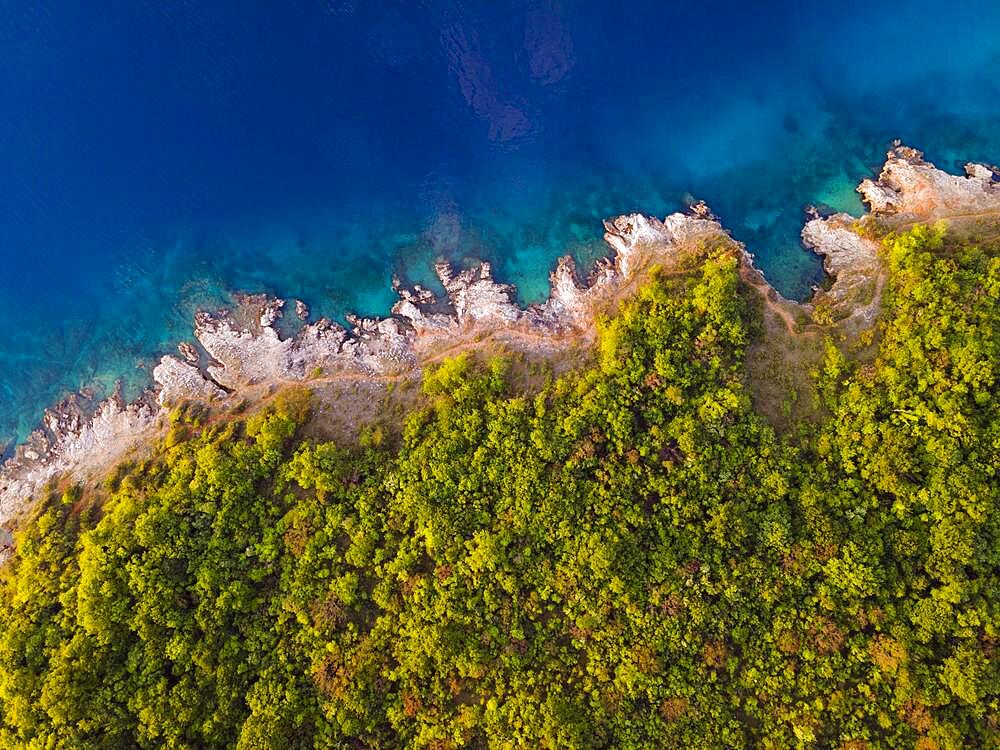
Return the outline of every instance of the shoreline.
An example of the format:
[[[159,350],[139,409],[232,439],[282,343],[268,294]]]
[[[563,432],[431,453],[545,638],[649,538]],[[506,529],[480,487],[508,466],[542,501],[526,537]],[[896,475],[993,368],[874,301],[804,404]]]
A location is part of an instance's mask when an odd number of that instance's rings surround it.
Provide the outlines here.
[[[445,352],[474,346],[487,337],[518,350],[556,354],[576,343],[593,341],[595,316],[629,292],[653,263],[670,270],[707,240],[729,243],[739,253],[742,278],[762,296],[765,306],[781,319],[790,333],[829,330],[833,325],[856,330],[872,324],[878,313],[884,276],[876,242],[857,231],[867,221],[877,220],[895,227],[909,222],[972,218],[1000,214],[1000,174],[995,167],[969,163],[964,176],[951,175],[923,160],[923,153],[896,143],[877,179],[864,179],[857,188],[868,208],[861,220],[842,213],[824,217],[811,213],[802,231],[803,244],[823,258],[824,270],[833,283],[801,304],[782,297],[753,264],[753,254],[731,236],[703,203],[660,220],[635,213],[606,220],[604,239],[611,251],[582,281],[572,257],[562,256],[550,276],[550,295],[545,302],[520,308],[513,287],[496,281],[487,262],[459,271],[441,260],[434,267],[447,295],[442,300],[421,286],[406,287],[396,278],[392,286],[399,297],[387,318],[348,317],[350,330],[324,317],[312,322],[307,304],[256,294],[236,294],[233,308],[195,314],[194,342],[180,342],[177,354],[164,355],[153,370],[154,384],[128,403],[119,390],[99,403],[80,392],[45,410],[41,423],[0,467],[0,547],[10,543],[6,533],[32,504],[32,497],[60,476],[77,480],[117,462],[164,430],[174,404],[194,400],[224,408],[287,384],[308,383],[318,378],[372,381],[414,376]],[[298,318],[295,335],[281,336],[278,325],[283,315]]]

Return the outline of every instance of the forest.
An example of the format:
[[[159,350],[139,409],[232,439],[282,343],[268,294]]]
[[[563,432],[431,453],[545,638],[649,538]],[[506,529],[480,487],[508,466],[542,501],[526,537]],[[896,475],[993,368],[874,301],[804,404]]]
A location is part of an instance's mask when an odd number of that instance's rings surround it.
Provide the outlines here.
[[[1000,747],[1000,249],[947,235],[943,227],[918,226],[883,240],[888,279],[881,317],[867,334],[873,354],[863,357],[829,337],[824,362],[814,373],[815,416],[778,430],[755,409],[745,367],[746,348],[761,334],[760,311],[739,277],[736,254],[716,248],[687,275],[658,273],[602,323],[593,363],[526,392],[512,386],[507,358],[462,355],[425,373],[421,402],[395,431],[374,425],[354,441],[325,442],[309,437],[311,393],[304,386],[283,391],[265,408],[225,420],[180,406],[169,435],[147,460],[119,466],[98,490],[55,488],[16,534],[16,552],[0,572],[0,746],[7,748],[724,748],[917,748],[921,750]]]

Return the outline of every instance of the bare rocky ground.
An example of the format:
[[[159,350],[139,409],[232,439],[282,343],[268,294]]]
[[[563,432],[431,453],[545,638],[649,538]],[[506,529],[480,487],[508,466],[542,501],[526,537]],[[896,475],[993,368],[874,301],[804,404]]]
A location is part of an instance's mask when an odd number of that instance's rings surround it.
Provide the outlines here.
[[[80,393],[45,411],[43,423],[0,469],[0,525],[9,530],[29,506],[32,497],[57,481],[87,482],[106,473],[118,462],[138,455],[168,427],[171,408],[183,402],[202,402],[219,414],[266,402],[277,390],[292,384],[307,385],[314,393],[318,422],[333,437],[356,433],[361,426],[399,414],[415,400],[423,367],[462,352],[504,352],[518,364],[515,374],[526,386],[583,362],[595,338],[595,317],[635,290],[653,263],[668,272],[679,271],[709,243],[727,243],[740,255],[742,280],[758,293],[765,334],[747,360],[758,406],[778,425],[794,410],[804,384],[788,380],[818,361],[826,333],[845,343],[871,327],[878,313],[885,279],[875,236],[920,221],[944,219],[967,226],[993,222],[1000,213],[1000,185],[995,167],[968,164],[965,176],[948,175],[923,159],[921,152],[899,145],[892,149],[878,180],[864,180],[858,189],[871,211],[859,221],[843,213],[823,218],[812,212],[802,232],[803,242],[821,256],[832,283],[803,304],[783,299],[753,265],[753,256],[732,239],[703,203],[660,220],[635,213],[605,221],[605,239],[611,251],[582,282],[571,257],[561,258],[551,276],[551,293],[546,303],[520,309],[510,286],[496,282],[487,263],[460,271],[441,261],[435,268],[447,294],[440,300],[426,289],[394,283],[399,299],[385,319],[350,318],[351,330],[326,319],[309,322],[308,305],[296,299],[292,306],[302,325],[294,336],[282,336],[277,326],[287,302],[262,295],[241,295],[232,309],[197,313],[194,329],[196,343],[182,342],[178,354],[163,356],[153,373],[155,384],[130,404],[117,395],[95,405]]]

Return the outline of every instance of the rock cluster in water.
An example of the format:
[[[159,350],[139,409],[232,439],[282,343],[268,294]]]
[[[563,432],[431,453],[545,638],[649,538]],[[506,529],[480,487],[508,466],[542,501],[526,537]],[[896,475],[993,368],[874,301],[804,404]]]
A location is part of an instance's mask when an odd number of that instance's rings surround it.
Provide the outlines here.
[[[612,256],[597,263],[586,282],[581,283],[572,257],[561,257],[551,275],[551,291],[546,303],[522,309],[516,304],[513,287],[496,281],[487,262],[459,270],[442,261],[435,268],[447,296],[441,300],[422,286],[406,287],[397,278],[393,283],[399,298],[388,317],[381,319],[349,317],[350,330],[325,318],[309,324],[309,306],[295,300],[294,311],[302,325],[295,335],[283,337],[275,325],[284,313],[285,301],[264,295],[237,295],[231,309],[196,314],[194,336],[198,344],[181,343],[178,356],[164,355],[153,371],[154,385],[129,404],[119,394],[95,404],[83,394],[73,395],[45,412],[42,424],[0,469],[0,525],[9,526],[37,492],[59,475],[81,476],[88,471],[106,469],[161,428],[172,405],[188,400],[217,403],[240,399],[255,386],[300,381],[317,376],[382,378],[414,371],[433,349],[499,332],[521,336],[525,346],[558,349],[572,332],[591,332],[595,311],[627,286],[628,282],[651,263],[669,266],[690,243],[729,235],[703,204],[697,204],[687,213],[674,213],[662,221],[635,213],[605,221],[605,238]],[[967,165],[965,177],[947,174],[924,160],[920,151],[896,145],[877,180],[865,180],[858,189],[874,215],[915,220],[1000,211],[1000,190],[995,169],[981,165]],[[808,220],[802,233],[805,244],[824,257],[824,267],[835,283],[814,298],[870,321],[878,304],[858,299],[857,289],[880,273],[876,244],[856,233],[854,217],[842,214]],[[756,274],[769,297],[781,299],[752,266],[752,257],[740,246],[744,269]]]

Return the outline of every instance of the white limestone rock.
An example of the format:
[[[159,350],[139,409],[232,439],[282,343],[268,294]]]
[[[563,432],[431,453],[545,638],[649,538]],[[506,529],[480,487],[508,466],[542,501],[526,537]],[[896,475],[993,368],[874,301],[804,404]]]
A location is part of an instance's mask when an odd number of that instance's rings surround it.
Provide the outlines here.
[[[160,386],[156,401],[162,406],[175,405],[188,399],[211,401],[224,397],[226,392],[210,380],[195,366],[170,355],[165,355],[153,370],[153,381]]]
[[[224,387],[232,389],[269,380],[287,379],[291,371],[291,352],[294,342],[290,339],[282,340],[272,324],[277,320],[284,302],[264,295],[244,295],[237,297],[237,307],[215,313],[199,312],[195,320],[195,336],[209,355],[216,361],[207,368],[211,378]]]
[[[519,320],[524,311],[514,301],[514,291],[511,286],[496,282],[493,278],[490,264],[485,262],[456,274],[448,263],[441,261],[435,265],[435,270],[447,293],[459,324],[484,321],[491,321],[501,323],[513,323]]]
[[[658,262],[671,262],[681,246],[688,240],[701,236],[724,233],[724,229],[703,204],[699,202],[696,214],[673,213],[662,221],[639,214],[624,215],[604,222],[606,231],[603,239],[615,250],[615,268],[626,280],[646,264],[647,260],[654,259]]]
[[[195,346],[188,342],[180,342],[177,347],[179,352],[187,363],[194,365],[198,364],[200,360],[199,354]]]
[[[824,218],[814,218],[807,222],[801,233],[803,243],[822,257],[825,272],[834,280],[832,286],[822,293],[822,297],[842,316],[855,314],[873,317],[875,310],[869,308],[878,303],[872,290],[881,271],[878,245],[874,241],[862,236],[855,231],[856,220],[845,212]]]
[[[7,524],[27,508],[27,503],[51,480],[61,474],[76,474],[91,468],[111,465],[143,441],[146,431],[157,421],[160,411],[152,401],[151,393],[146,391],[133,403],[126,403],[118,392],[99,404],[91,415],[87,415],[87,400],[75,394],[46,411],[42,424],[0,469],[0,523]]]
[[[977,164],[966,164],[964,176],[953,175],[939,169],[933,164],[924,160],[922,151],[897,144],[887,155],[887,160],[878,178],[863,180],[857,189],[874,215],[899,215],[915,219],[933,219],[949,215],[963,215],[1000,210],[1000,187],[995,170],[985,165]]]

